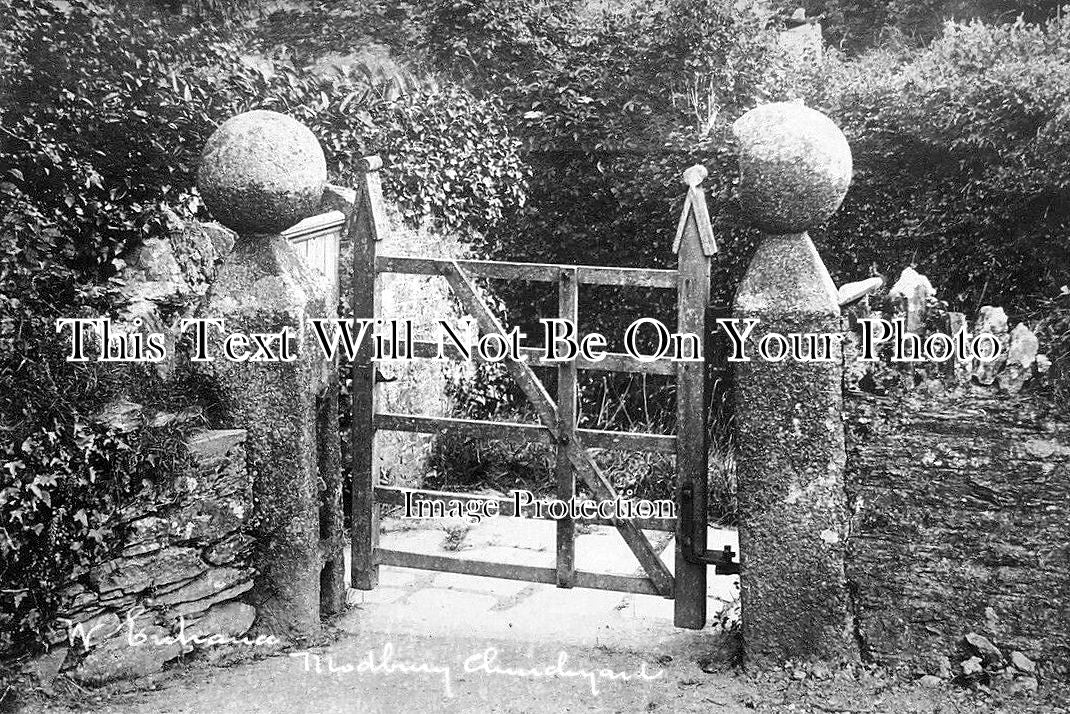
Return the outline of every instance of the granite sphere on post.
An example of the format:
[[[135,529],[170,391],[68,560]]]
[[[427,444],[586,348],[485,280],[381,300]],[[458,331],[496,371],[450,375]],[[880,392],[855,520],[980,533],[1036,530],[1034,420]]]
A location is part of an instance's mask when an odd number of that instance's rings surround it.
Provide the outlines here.
[[[801,233],[823,222],[837,210],[847,192],[852,176],[852,158],[849,144],[840,129],[824,114],[796,103],[774,103],[757,107],[740,117],[732,127],[739,146],[741,175],[740,192],[744,208],[754,226],[770,234]]]
[[[200,160],[197,183],[202,198],[216,220],[240,234],[268,234],[279,233],[314,213],[319,205],[326,185],[327,174],[325,157],[317,139],[309,129],[295,119],[273,111],[255,110],[238,115],[224,122],[208,139]]]

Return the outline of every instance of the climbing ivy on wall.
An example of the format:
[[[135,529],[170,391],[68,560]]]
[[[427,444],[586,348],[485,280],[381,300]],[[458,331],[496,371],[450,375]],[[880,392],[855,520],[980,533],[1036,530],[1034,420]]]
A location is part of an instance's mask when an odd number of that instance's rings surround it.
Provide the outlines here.
[[[83,564],[113,544],[114,516],[123,501],[159,472],[158,452],[138,434],[123,434],[90,425],[97,408],[131,389],[147,408],[164,408],[167,396],[140,389],[128,371],[67,362],[55,318],[106,315],[120,307],[119,276],[125,257],[146,238],[165,234],[169,215],[205,216],[194,186],[199,152],[215,126],[240,111],[264,107],[287,113],[310,125],[326,152],[333,180],[346,182],[354,160],[368,152],[418,146],[422,152],[400,155],[385,172],[385,189],[411,220],[437,219],[448,225],[489,226],[523,198],[523,177],[514,141],[499,123],[496,103],[450,88],[421,90],[427,97],[398,99],[388,84],[356,69],[331,76],[317,75],[278,58],[250,64],[246,55],[256,45],[238,25],[200,25],[185,17],[122,6],[102,7],[76,1],[62,6],[42,0],[11,0],[0,30],[0,462],[0,616],[1,650],[13,634],[24,644],[40,634],[56,604],[58,587]]]

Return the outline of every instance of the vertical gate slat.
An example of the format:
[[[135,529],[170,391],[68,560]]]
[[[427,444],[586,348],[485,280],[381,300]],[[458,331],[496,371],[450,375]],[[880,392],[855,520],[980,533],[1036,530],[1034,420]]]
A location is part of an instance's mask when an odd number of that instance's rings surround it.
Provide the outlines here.
[[[557,497],[564,502],[575,496],[575,470],[561,441],[562,437],[574,438],[577,421],[578,390],[577,361],[573,359],[560,363],[558,367],[558,444],[556,452]],[[557,583],[559,587],[572,588],[575,578],[575,525],[572,517],[557,520]],[[574,267],[561,270],[559,285],[559,317],[570,321],[578,333],[578,272]]]
[[[353,362],[352,396],[353,404],[351,440],[353,455],[351,510],[353,535],[352,542],[352,588],[370,590],[377,586],[379,570],[374,558],[379,540],[379,507],[376,503],[374,489],[377,484],[374,419],[376,400],[375,364],[372,360],[372,340],[363,340]],[[367,170],[357,183],[354,207],[346,228],[354,250],[352,305],[354,320],[377,317],[378,306],[376,283],[375,256],[378,234],[376,202],[381,200],[378,190],[378,176],[374,174],[381,164],[375,157],[363,160]],[[359,328],[354,324],[354,334],[359,334]]]

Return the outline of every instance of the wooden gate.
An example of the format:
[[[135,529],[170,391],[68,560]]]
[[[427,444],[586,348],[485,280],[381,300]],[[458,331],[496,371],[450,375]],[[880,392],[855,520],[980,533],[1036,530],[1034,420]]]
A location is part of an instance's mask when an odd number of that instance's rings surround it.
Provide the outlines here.
[[[367,590],[376,588],[380,564],[552,584],[564,588],[583,587],[675,597],[675,625],[699,630],[706,621],[706,566],[713,564],[719,573],[738,572],[731,548],[710,552],[706,547],[707,445],[705,364],[701,361],[641,361],[627,354],[612,354],[597,362],[578,359],[559,363],[556,400],[552,398],[527,362],[506,359],[503,363],[539,416],[540,425],[497,422],[378,412],[376,405],[377,372],[370,339],[362,342],[353,365],[352,587]],[[556,568],[489,562],[386,549],[379,546],[379,516],[381,504],[402,505],[409,490],[381,485],[374,468],[376,430],[463,434],[482,438],[552,444],[556,451],[557,497],[566,502],[574,497],[577,475],[599,501],[617,497],[613,483],[589,454],[588,447],[675,452],[677,519],[585,519],[589,523],[614,526],[642,567],[643,577],[581,571],[575,565],[575,519],[557,519]],[[684,172],[689,189],[674,243],[679,268],[670,270],[437,259],[378,255],[377,250],[383,219],[377,157],[369,157],[346,228],[354,249],[353,318],[380,318],[375,286],[378,273],[395,273],[443,276],[483,334],[505,334],[503,326],[472,284],[475,277],[557,283],[559,295],[559,316],[577,324],[579,284],[676,289],[679,332],[706,336],[710,257],[716,250],[701,183],[707,172],[700,166]],[[675,375],[677,383],[677,434],[671,435],[577,429],[577,375],[579,369]],[[674,572],[663,562],[642,529],[675,531]],[[466,494],[418,490],[421,501],[467,501],[486,497]],[[436,357],[439,345],[430,342],[414,344],[415,357]],[[500,516],[515,516],[514,499],[497,499]],[[542,350],[524,348],[533,356]]]

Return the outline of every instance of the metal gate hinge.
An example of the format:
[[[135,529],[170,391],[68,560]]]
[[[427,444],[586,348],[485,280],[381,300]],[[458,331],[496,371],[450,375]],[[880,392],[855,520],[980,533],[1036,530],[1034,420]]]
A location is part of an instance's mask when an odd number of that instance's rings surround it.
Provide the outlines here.
[[[385,376],[376,364],[374,367],[374,381],[377,383],[388,383],[398,381],[398,376]],[[355,365],[356,369],[364,370],[368,369],[373,365],[365,364]]]
[[[690,551],[685,551],[685,559],[689,562],[699,564],[714,565],[716,574],[723,575],[740,574],[740,564],[734,560],[735,554],[731,545],[725,545],[721,551],[706,550],[701,553]]]
[[[723,575],[739,574],[740,570],[740,563],[735,560],[736,554],[733,550],[731,545],[725,545],[720,551],[707,549],[699,550],[695,538],[695,532],[693,514],[693,493],[691,484],[684,484],[681,489],[680,518],[679,536],[681,543],[681,553],[687,562],[696,564],[713,565],[716,574]],[[701,527],[705,527],[705,519]]]

